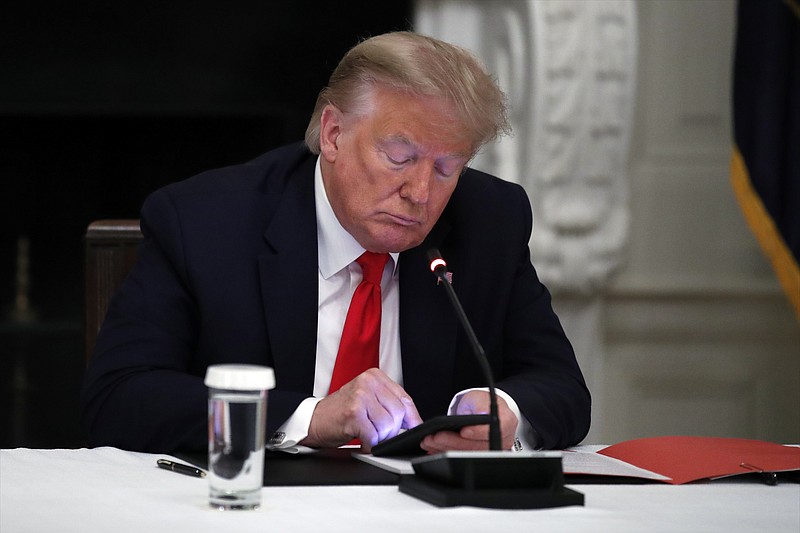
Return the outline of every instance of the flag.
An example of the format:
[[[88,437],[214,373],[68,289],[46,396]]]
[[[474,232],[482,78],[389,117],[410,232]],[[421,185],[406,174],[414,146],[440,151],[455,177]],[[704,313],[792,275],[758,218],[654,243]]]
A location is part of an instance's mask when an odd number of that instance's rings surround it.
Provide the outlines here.
[[[731,181],[745,218],[770,261],[785,292],[800,319],[800,270],[798,266],[800,255],[800,0],[739,0],[738,8],[733,81],[733,128],[734,142],[731,166]]]

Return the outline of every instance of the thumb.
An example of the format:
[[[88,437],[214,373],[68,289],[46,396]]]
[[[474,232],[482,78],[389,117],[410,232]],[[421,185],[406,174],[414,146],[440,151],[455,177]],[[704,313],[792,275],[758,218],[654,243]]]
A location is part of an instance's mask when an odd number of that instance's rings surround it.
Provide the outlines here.
[[[489,412],[488,405],[488,395],[482,391],[470,391],[460,398],[456,407],[456,414],[462,415],[473,414],[486,414]]]

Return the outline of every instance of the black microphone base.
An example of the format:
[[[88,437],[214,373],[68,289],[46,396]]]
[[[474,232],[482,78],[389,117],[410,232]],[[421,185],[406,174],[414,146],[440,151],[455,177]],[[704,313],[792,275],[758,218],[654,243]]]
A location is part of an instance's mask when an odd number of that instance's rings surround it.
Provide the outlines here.
[[[468,506],[503,509],[533,509],[584,505],[584,495],[565,487],[560,452],[448,452],[424,457],[412,460],[415,476],[400,476],[399,491],[440,507]]]
[[[432,481],[419,478],[413,475],[400,476],[399,491],[439,507],[468,506],[501,509],[538,509],[568,506],[584,506],[584,494],[565,487],[558,490],[526,489],[467,489],[451,487]]]

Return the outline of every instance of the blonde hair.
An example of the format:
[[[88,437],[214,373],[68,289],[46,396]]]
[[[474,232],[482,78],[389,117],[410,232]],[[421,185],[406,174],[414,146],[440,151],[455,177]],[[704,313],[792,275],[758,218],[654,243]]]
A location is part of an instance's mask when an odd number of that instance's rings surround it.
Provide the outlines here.
[[[363,112],[370,106],[372,90],[377,86],[412,94],[444,98],[455,107],[458,119],[473,142],[476,152],[481,146],[510,131],[507,119],[506,97],[480,61],[466,49],[429,37],[409,32],[394,32],[376,36],[359,43],[346,54],[332,74],[328,85],[320,92],[305,135],[305,142],[312,152],[318,154],[320,150],[320,119],[324,108],[330,103],[345,114]]]

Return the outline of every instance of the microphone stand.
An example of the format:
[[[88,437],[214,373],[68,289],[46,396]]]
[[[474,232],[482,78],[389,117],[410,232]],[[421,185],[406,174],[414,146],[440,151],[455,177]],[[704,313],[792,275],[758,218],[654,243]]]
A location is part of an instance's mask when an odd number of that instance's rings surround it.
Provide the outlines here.
[[[447,276],[446,266],[437,250],[433,249],[428,252],[432,270],[445,288],[447,294],[466,333],[476,358],[485,376],[490,395],[489,450],[496,451],[502,450],[496,390],[493,375],[483,348],[479,341]]]

